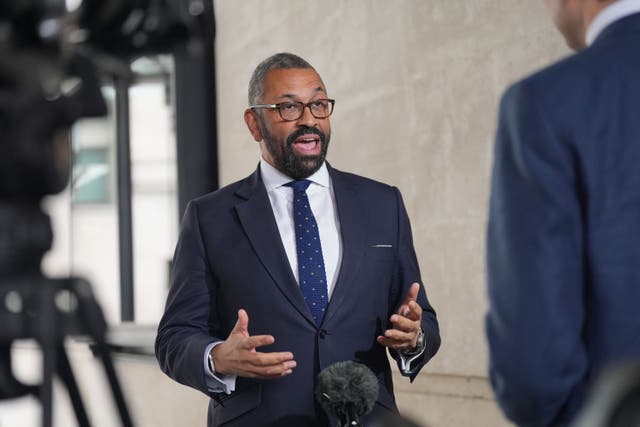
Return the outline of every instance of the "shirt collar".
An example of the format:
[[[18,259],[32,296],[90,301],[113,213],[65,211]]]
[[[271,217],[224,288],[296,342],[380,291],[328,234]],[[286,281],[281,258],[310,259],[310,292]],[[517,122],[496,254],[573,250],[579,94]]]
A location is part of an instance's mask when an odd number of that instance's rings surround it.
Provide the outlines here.
[[[263,182],[268,192],[274,189],[282,186],[293,180],[291,177],[289,177],[278,170],[261,157],[260,162],[260,171]],[[306,178],[314,183],[327,188],[330,186],[330,178],[326,164],[324,161],[320,168],[312,175]]]
[[[614,22],[627,16],[635,13],[640,12],[640,0],[618,0],[605,8],[596,16],[587,29],[586,38],[587,45],[590,46],[596,39],[601,32],[608,26]]]

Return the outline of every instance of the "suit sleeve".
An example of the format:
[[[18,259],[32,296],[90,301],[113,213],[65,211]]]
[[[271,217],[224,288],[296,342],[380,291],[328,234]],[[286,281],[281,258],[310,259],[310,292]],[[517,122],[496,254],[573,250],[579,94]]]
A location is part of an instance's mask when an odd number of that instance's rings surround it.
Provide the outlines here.
[[[498,401],[508,418],[522,426],[549,426],[576,410],[573,403],[581,399],[587,367],[585,346],[581,337],[584,319],[583,230],[577,176],[576,155],[570,144],[571,135],[552,122],[558,115],[544,117],[554,106],[543,109],[538,108],[536,96],[541,94],[525,82],[511,88],[502,99],[495,145],[487,245],[489,311],[486,320],[490,359],[489,375]]]
[[[159,325],[155,346],[156,356],[163,371],[169,376],[180,383],[195,388],[209,395],[203,368],[203,356],[209,344],[225,339],[210,336],[210,331],[217,322],[214,314],[210,308],[213,300],[213,288],[212,279],[199,226],[197,207],[192,201],[187,207],[181,228],[179,239],[174,256],[171,279],[171,285],[164,313]]]
[[[417,301],[423,311],[421,326],[425,336],[425,349],[421,356],[412,362],[410,372],[401,372],[402,375],[407,376],[413,381],[422,368],[436,353],[440,345],[439,327],[435,311],[428,301],[424,283],[422,282],[418,263],[413,243],[410,221],[399,190],[394,189],[396,193],[398,220],[398,260],[396,268],[396,284],[399,289],[394,306],[398,307],[403,301],[412,283],[417,282],[421,284]],[[400,369],[399,357],[396,351],[390,349],[390,353],[397,362]]]

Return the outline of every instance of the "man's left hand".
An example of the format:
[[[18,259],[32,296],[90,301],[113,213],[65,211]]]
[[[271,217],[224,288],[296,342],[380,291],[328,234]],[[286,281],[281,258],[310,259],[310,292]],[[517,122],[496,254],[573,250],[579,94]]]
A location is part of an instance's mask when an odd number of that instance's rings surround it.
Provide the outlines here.
[[[412,351],[416,349],[417,345],[417,340],[421,326],[422,313],[422,309],[416,301],[420,287],[420,283],[413,283],[410,288],[402,305],[398,308],[397,312],[390,317],[390,321],[393,325],[392,329],[387,329],[382,336],[377,336],[377,342],[380,344],[398,351]]]

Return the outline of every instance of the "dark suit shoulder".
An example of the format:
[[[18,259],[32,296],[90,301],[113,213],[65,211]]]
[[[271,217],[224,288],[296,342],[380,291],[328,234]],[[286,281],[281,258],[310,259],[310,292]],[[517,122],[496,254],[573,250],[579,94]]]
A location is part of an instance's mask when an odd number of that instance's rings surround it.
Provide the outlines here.
[[[572,92],[576,90],[576,82],[585,78],[579,75],[584,73],[589,69],[580,64],[584,61],[579,58],[579,53],[565,58],[558,62],[537,71],[512,84],[505,92],[502,99],[502,106],[505,103],[516,103],[524,99],[536,99],[542,103],[551,102],[555,99],[561,101],[566,98],[568,92]]]
[[[330,171],[334,188],[336,192],[349,188],[349,192],[359,199],[363,206],[375,207],[378,214],[383,215],[387,214],[391,215],[395,215],[399,203],[401,204],[402,197],[398,188],[376,180],[351,173],[341,171],[331,168]]]
[[[376,180],[352,173],[338,170],[334,168],[330,168],[332,179],[338,179],[347,184],[362,189],[369,191],[394,192],[396,188],[390,185]]]
[[[223,203],[228,200],[235,200],[237,196],[235,196],[239,189],[245,185],[253,185],[253,181],[255,180],[255,172],[247,177],[206,194],[205,194],[190,201],[199,205],[208,205],[212,204]]]
[[[568,56],[527,76],[509,87],[503,98],[517,98],[522,94],[539,99],[539,103],[552,105],[569,103],[573,101],[584,104],[584,99],[605,90],[610,90],[611,86],[625,81],[626,74],[635,74],[640,67],[640,58],[637,54],[637,45],[640,41],[640,35],[636,37],[606,37],[599,39],[591,46],[579,52]]]
[[[360,200],[364,206],[373,206],[382,211],[386,208],[396,209],[401,198],[398,188],[376,180],[351,173],[341,171],[331,168],[330,171],[335,192],[347,189]],[[390,213],[396,211],[392,210]]]
[[[640,55],[637,55],[637,43],[640,43],[640,35],[627,34],[617,35],[613,33],[597,39],[593,45],[586,49],[563,59],[528,76],[509,87],[502,98],[500,105],[501,120],[511,125],[525,125],[534,119],[556,133],[562,141],[580,140],[582,146],[586,146],[585,135],[601,135],[608,128],[611,118],[616,117],[618,121],[629,116],[629,111],[636,111],[637,89],[637,77],[640,73]],[[628,117],[629,123],[635,121],[635,117]],[[584,148],[574,147],[579,150]]]
[[[217,190],[208,193],[191,200],[191,203],[204,208],[220,208],[226,206],[232,206],[236,204],[238,200],[237,194],[239,189],[247,185],[252,186],[254,183],[256,173],[254,173],[243,179],[227,185]]]

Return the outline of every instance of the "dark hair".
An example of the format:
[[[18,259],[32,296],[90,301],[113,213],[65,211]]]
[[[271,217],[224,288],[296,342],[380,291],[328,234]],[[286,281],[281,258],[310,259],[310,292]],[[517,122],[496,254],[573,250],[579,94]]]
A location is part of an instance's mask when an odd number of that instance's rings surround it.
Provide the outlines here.
[[[276,69],[289,69],[293,68],[314,69],[305,59],[290,53],[277,53],[263,60],[255,69],[250,79],[248,93],[248,99],[249,105],[257,104],[261,102],[262,97],[264,94],[264,76],[270,71]]]

